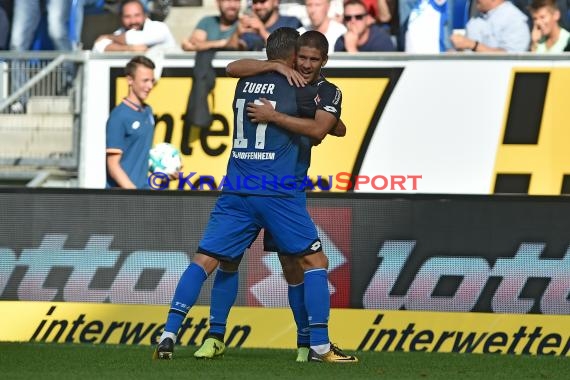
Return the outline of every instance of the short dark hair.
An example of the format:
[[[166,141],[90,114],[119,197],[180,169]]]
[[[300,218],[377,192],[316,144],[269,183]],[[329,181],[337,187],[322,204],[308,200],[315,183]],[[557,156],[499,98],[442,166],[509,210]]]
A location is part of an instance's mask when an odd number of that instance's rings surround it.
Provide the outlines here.
[[[529,6],[528,7],[528,8],[531,13],[535,12],[544,7],[549,7],[555,10],[559,10],[559,8],[556,1],[554,0],[533,0]]]
[[[123,15],[123,11],[125,6],[130,3],[136,3],[140,5],[144,13],[146,10],[143,4],[140,0],[121,0],[119,7],[119,15],[121,16]]]
[[[154,70],[155,66],[154,62],[150,59],[144,56],[135,56],[128,62],[125,68],[124,73],[125,71],[125,76],[129,76],[133,77],[136,70],[138,66],[143,66],[150,69]]]
[[[329,46],[328,41],[324,35],[320,32],[313,30],[304,33],[297,39],[296,46],[297,52],[302,47],[307,47],[314,48],[320,51],[322,59],[325,60],[328,58],[328,54]]]
[[[281,27],[272,32],[269,36],[267,40],[266,53],[269,60],[281,59],[285,60],[289,59],[294,55],[297,38],[299,37],[299,32],[295,29],[287,27]]]

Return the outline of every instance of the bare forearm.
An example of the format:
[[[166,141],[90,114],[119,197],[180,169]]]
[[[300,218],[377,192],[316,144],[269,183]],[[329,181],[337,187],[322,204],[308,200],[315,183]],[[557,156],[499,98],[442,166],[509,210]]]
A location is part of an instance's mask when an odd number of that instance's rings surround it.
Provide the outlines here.
[[[323,139],[327,132],[319,131],[318,127],[313,119],[293,117],[279,112],[275,112],[270,121],[287,130],[293,133],[299,134],[305,136],[321,141]]]
[[[338,122],[328,133],[333,136],[338,137],[344,137],[346,134],[346,126],[343,121],[339,119]]]
[[[129,189],[136,189],[136,187],[132,181],[130,179],[124,170],[120,167],[118,168],[112,168],[114,169],[109,168],[109,174],[111,178],[115,181],[120,188]]]
[[[197,51],[201,51],[213,49],[220,49],[225,48],[227,40],[213,40],[211,41],[195,41],[193,45],[194,45],[194,49],[193,50]]]
[[[391,13],[388,5],[386,0],[378,0],[379,12],[379,21],[386,23],[390,21],[391,19]]]
[[[506,50],[501,48],[496,48],[490,47],[484,44],[480,43],[478,43],[476,47],[473,51],[480,52],[488,52],[493,53],[506,52]]]
[[[116,155],[110,155],[107,159],[107,167],[109,175],[117,184],[120,188],[131,189],[136,189],[136,187],[122,167],[120,163],[120,157],[116,157]]]
[[[127,44],[126,40],[126,36],[125,33],[120,33],[122,34],[115,35],[111,35],[111,39],[113,42],[114,43],[122,45],[126,45]]]
[[[147,47],[143,45],[124,45],[116,43],[111,43],[105,47],[104,51],[107,52],[119,51],[122,52],[126,51],[135,52],[146,51]]]
[[[270,61],[264,61],[253,59],[241,59],[230,63],[227,65],[226,70],[227,75],[231,77],[235,77],[240,78],[259,74],[273,71],[277,71],[277,63]]]

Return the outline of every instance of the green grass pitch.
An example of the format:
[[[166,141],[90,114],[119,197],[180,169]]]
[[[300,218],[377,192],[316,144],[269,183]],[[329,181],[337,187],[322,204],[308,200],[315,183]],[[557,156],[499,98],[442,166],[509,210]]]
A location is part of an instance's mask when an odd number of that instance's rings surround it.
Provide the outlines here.
[[[112,345],[49,344],[35,343],[0,343],[0,378],[5,379],[138,379],[216,379],[306,379],[443,379],[447,380],[464,379],[570,379],[570,359],[565,357],[464,354],[387,352],[356,352],[361,362],[354,364],[295,363],[295,350],[250,349],[229,348],[223,357],[212,360],[197,360],[192,355],[196,347],[177,347],[173,361],[152,361],[152,347],[146,346]]]

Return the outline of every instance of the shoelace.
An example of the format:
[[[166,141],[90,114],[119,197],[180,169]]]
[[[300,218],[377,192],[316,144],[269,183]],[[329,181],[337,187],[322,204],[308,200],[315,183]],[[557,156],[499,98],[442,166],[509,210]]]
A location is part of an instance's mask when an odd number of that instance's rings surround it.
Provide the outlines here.
[[[344,357],[350,357],[344,353],[338,346],[333,343],[330,344],[331,348],[331,349],[336,355]]]

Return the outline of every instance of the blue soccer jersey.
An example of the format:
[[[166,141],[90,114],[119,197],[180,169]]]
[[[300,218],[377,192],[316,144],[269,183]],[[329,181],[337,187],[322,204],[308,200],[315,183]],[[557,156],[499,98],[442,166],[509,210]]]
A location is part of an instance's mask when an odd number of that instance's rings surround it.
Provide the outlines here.
[[[252,123],[247,116],[246,105],[262,97],[272,102],[277,111],[293,116],[308,112],[315,116],[317,92],[311,89],[299,91],[288,83],[285,77],[274,72],[242,79],[237,83],[234,101],[234,123],[233,146],[230,156],[222,195],[217,202],[197,251],[223,260],[238,261],[246,249],[255,239],[260,229],[264,228],[273,236],[277,249],[284,254],[300,255],[320,251],[321,245],[316,228],[307,211],[304,197],[297,197],[301,192],[298,187],[298,176],[302,170],[306,174],[308,163],[299,164],[302,136],[291,133],[271,123],[265,124]]]
[[[342,94],[339,88],[321,76],[317,81],[307,86],[297,89],[297,94],[299,101],[299,116],[314,119],[317,110],[322,110],[331,114],[339,121],[341,113]],[[310,165],[312,144],[309,138],[302,136],[299,147],[299,156],[296,169],[297,189],[301,191],[305,180],[308,174],[308,169]]]
[[[149,188],[148,181],[148,174],[149,168],[148,157],[152,142],[154,130],[154,119],[152,110],[150,106],[145,106],[139,110],[135,110],[122,103],[113,109],[107,122],[106,131],[106,147],[108,152],[118,151],[122,153],[120,164],[123,169],[137,188]],[[116,182],[111,178],[107,171],[107,187],[117,187]]]
[[[268,73],[242,79],[237,83],[233,106],[234,110],[234,121],[233,146],[229,159],[226,177],[223,182],[223,192],[256,195],[293,196],[296,183],[295,179],[297,162],[299,155],[299,144],[301,136],[291,133],[271,123],[253,123],[247,116],[246,108],[248,103],[253,102],[262,97],[268,99],[279,112],[295,116],[299,115],[299,106],[297,92],[287,81],[285,77],[276,73]]]

